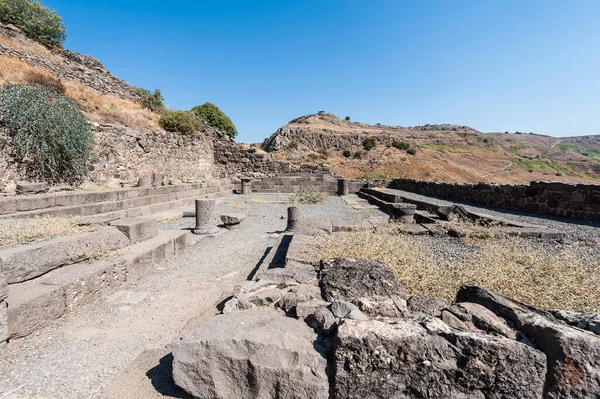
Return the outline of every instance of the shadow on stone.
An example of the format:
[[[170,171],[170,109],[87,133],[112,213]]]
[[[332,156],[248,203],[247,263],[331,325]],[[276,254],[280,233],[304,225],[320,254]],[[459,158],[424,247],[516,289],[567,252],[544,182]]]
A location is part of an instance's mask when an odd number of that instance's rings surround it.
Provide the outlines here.
[[[255,275],[266,258],[269,254],[273,247],[267,247],[264,253],[250,273],[247,277],[247,280],[253,280],[253,279]]]
[[[194,398],[188,394],[175,384],[172,375],[172,370],[173,356],[170,352],[159,360],[159,364],[146,372],[146,375],[150,380],[154,388],[165,397],[171,398],[188,399]]]
[[[281,239],[280,244],[277,248],[273,258],[269,264],[268,269],[281,268],[285,267],[285,261],[288,249],[290,244],[292,240],[292,235],[284,235]]]
[[[235,296],[231,295],[220,301],[216,306],[216,307],[219,312],[223,312],[224,307],[226,303],[227,302]]]

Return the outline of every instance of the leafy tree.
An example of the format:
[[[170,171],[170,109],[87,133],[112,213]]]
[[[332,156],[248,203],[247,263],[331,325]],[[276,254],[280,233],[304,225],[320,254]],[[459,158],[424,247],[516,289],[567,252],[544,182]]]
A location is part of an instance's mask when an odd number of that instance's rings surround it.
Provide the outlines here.
[[[164,99],[159,89],[156,89],[153,93],[146,89],[138,87],[136,87],[135,90],[139,97],[138,102],[144,107],[154,112],[158,113],[162,112],[165,108],[164,103]]]
[[[6,84],[0,91],[0,124],[10,139],[11,155],[24,169],[29,176],[36,179],[42,179],[52,182],[60,182],[79,183],[87,173],[87,163],[90,157],[90,148],[93,138],[87,121],[78,106],[54,88],[23,84]]]
[[[372,150],[373,149],[377,146],[377,142],[376,139],[371,137],[372,138],[367,138],[363,143],[363,148],[368,151]]]
[[[216,130],[224,133],[233,138],[237,135],[237,129],[229,117],[215,105],[207,102],[203,104],[193,107],[191,111],[193,113],[200,119],[205,121],[208,125]]]
[[[161,115],[159,122],[160,126],[167,131],[174,132],[186,135],[198,135],[202,129],[202,123],[195,115],[188,111],[172,110],[165,110]]]
[[[353,155],[352,154],[350,150],[344,150],[343,152],[343,156],[347,158],[349,158]]]
[[[350,116],[346,116],[345,119],[346,121],[350,121],[351,117]]]
[[[62,47],[62,44],[66,38],[65,27],[61,18],[54,9],[44,6],[41,2],[32,0],[0,0],[0,22],[7,24],[12,24],[21,29],[26,36],[50,48]]]

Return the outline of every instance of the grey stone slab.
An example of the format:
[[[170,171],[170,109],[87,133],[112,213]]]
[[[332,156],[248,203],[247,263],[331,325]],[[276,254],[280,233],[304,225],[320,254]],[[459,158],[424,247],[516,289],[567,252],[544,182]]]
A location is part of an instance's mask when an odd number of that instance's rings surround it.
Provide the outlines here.
[[[156,221],[151,218],[125,218],[127,219],[122,219],[111,222],[110,225],[117,228],[129,238],[131,244],[134,244],[156,236],[158,232],[158,227]]]

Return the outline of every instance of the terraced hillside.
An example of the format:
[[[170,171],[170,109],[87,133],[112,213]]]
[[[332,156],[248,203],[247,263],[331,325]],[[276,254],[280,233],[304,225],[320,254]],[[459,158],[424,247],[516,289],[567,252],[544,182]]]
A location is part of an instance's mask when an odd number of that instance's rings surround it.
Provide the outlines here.
[[[373,125],[343,120],[333,114],[319,113],[297,118],[279,129],[261,145],[264,150],[274,153],[277,158],[298,163],[308,162],[330,164],[335,172],[350,178],[394,178],[398,177],[469,182],[525,183],[534,180],[543,180],[596,183],[600,181],[600,136],[559,138],[529,133],[483,133],[467,126],[447,125],[428,125],[412,127]]]

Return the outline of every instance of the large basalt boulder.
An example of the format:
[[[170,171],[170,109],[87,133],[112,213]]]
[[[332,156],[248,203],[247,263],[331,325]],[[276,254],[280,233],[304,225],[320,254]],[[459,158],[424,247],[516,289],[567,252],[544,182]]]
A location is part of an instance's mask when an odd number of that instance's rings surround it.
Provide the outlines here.
[[[389,297],[393,295],[405,296],[400,282],[397,278],[392,269],[380,261],[350,258],[334,258],[322,262],[321,267],[321,286],[323,298],[328,301],[344,301],[355,302],[362,298],[367,298],[375,296],[385,296]]]
[[[326,360],[324,352],[317,343],[317,334],[303,322],[292,318],[285,317],[273,310],[261,310],[257,311],[239,312],[217,316],[204,322],[189,335],[173,346],[173,375],[175,383],[194,396],[201,398],[243,399],[248,398],[320,398],[327,399],[329,395],[329,385],[326,373]]]
[[[333,384],[335,398],[422,398],[426,399],[459,398],[542,398],[546,371],[544,354],[522,343],[504,338],[465,332],[453,332],[447,327],[439,329],[429,327],[437,323],[427,323],[426,317],[442,325],[441,320],[427,316],[420,316],[422,320],[399,319],[392,324],[376,320],[366,321],[346,321],[339,326],[334,345],[335,374]]]
[[[508,320],[541,351],[547,356],[548,366],[548,372],[546,384],[546,398],[595,398],[600,397],[600,337],[590,332],[571,327],[555,318],[549,313],[544,312],[501,295],[476,286],[463,285],[457,295],[457,302],[473,302],[484,306],[496,314]]]

